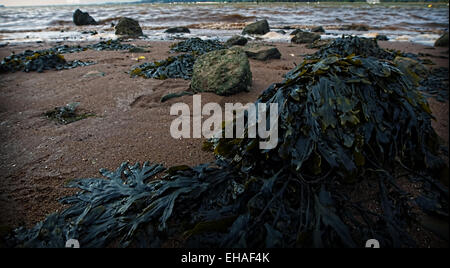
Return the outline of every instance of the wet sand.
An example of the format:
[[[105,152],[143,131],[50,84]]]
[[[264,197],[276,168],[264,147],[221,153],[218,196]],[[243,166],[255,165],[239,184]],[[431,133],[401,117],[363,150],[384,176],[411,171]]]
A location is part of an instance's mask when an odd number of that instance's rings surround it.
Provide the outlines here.
[[[15,227],[22,225],[31,226],[62,207],[57,200],[75,191],[64,187],[65,183],[74,178],[99,177],[99,168],[116,169],[123,161],[136,162],[152,161],[169,166],[184,164],[191,165],[214,161],[213,153],[201,151],[203,139],[172,139],[168,128],[175,117],[169,114],[170,106],[177,102],[192,103],[192,96],[186,96],[161,103],[160,98],[166,94],[189,89],[189,80],[177,79],[157,80],[131,77],[127,72],[137,63],[137,56],[145,56],[147,60],[162,60],[173,54],[169,53],[170,42],[151,42],[138,41],[130,43],[150,49],[149,53],[131,53],[119,51],[88,51],[64,55],[67,60],[97,61],[95,65],[75,68],[71,70],[4,74],[0,74],[0,226]],[[303,45],[275,43],[283,57],[279,60],[260,61],[250,60],[254,83],[250,91],[224,98],[207,92],[202,94],[202,103],[215,102],[220,104],[240,102],[254,102],[263,90],[271,84],[283,80],[282,75],[302,61],[301,55],[314,52]],[[44,112],[71,102],[80,102],[80,112],[93,112],[95,116],[67,125],[58,125],[42,116]],[[448,48],[431,48],[415,44],[387,42],[380,42],[380,46],[415,53],[421,52],[435,56],[427,57],[436,64],[431,67],[448,66]],[[430,100],[430,105],[436,119],[432,125],[448,147],[448,104]],[[14,51],[18,53],[26,49],[43,49],[45,44],[9,46],[0,49],[0,59]],[[104,77],[83,77],[92,70],[106,73]],[[422,246],[432,245],[425,241]]]

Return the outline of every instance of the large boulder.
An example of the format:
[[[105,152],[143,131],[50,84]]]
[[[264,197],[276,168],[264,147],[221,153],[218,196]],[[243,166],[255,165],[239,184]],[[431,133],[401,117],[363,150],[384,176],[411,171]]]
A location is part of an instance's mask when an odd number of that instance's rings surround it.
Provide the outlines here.
[[[219,95],[225,96],[248,90],[251,84],[252,79],[252,75],[248,58],[245,53],[241,48],[232,48],[228,49],[218,50],[209,52],[199,57],[194,64],[191,88],[194,92],[213,92]]]
[[[449,45],[449,35],[447,31],[446,33],[442,35],[439,39],[436,40],[434,46],[437,47],[448,47]]]
[[[235,35],[233,36],[225,42],[225,45],[229,47],[234,46],[242,46],[246,45],[248,41],[245,37],[239,35]]]
[[[270,30],[269,25],[267,20],[262,20],[250,24],[245,27],[242,32],[242,34],[252,34],[263,35],[269,32]]]
[[[95,25],[99,24],[86,12],[83,12],[79,9],[77,9],[73,14],[73,20],[74,24],[78,26],[85,25]]]
[[[248,57],[254,59],[264,61],[270,59],[279,59],[281,58],[281,54],[277,48],[272,46],[261,45],[257,44],[252,44],[244,47],[244,50]]]
[[[186,27],[174,27],[170,28],[169,27],[166,31],[165,29],[165,33],[190,33],[190,30]]]
[[[143,32],[139,24],[136,20],[130,18],[122,17],[119,21],[115,28],[115,34],[118,35],[122,35],[134,37],[141,36],[143,35]]]
[[[291,40],[292,43],[301,44],[309,44],[314,42],[315,41],[320,39],[322,37],[318,34],[309,32],[298,32]]]

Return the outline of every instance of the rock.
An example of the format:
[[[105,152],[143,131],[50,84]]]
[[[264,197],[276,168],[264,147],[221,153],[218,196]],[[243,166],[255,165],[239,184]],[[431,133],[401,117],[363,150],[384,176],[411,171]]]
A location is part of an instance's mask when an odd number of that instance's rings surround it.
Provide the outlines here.
[[[340,28],[340,30],[348,30],[363,31],[367,31],[369,30],[369,26],[365,24],[354,24],[354,23],[350,25],[345,25]]]
[[[218,50],[209,52],[199,57],[195,62],[194,67],[191,85],[191,89],[195,92],[214,92],[219,95],[225,96],[248,90],[251,84],[252,78],[252,74],[250,70],[250,65],[246,53],[240,48],[233,48],[229,49]]]
[[[287,33],[283,30],[276,30],[275,32],[280,34],[284,34],[283,35]]]
[[[308,44],[320,39],[321,38],[319,34],[308,32],[300,32],[296,34],[291,40],[292,43],[300,44],[304,44],[306,43]]]
[[[436,40],[434,46],[437,47],[448,47],[449,45],[449,36],[448,32],[446,33],[444,33],[440,38]]]
[[[323,27],[321,26],[316,26],[318,27],[313,27],[311,30],[311,32],[316,32],[325,33],[325,31]]]
[[[256,34],[261,35],[265,34],[270,31],[269,25],[267,20],[262,20],[250,24],[245,27],[242,32],[242,34]]]
[[[184,27],[174,27],[170,28],[164,31],[166,33],[190,33],[190,30],[188,28]]]
[[[375,39],[379,41],[387,41],[389,40],[387,36],[385,35],[376,35]]]
[[[415,83],[419,83],[421,80],[427,76],[429,72],[427,68],[419,62],[413,59],[407,57],[403,57],[397,56],[393,61],[394,64],[407,76]]]
[[[130,18],[122,17],[119,21],[117,25],[115,27],[115,34],[118,35],[122,35],[134,37],[141,36],[143,35],[143,33],[138,21],[135,20]]]
[[[253,45],[248,45],[244,47],[244,50],[248,57],[254,59],[264,61],[270,59],[279,59],[281,58],[281,54],[277,48],[272,46],[267,46],[255,44],[251,44]]]
[[[79,9],[78,9],[74,12],[73,16],[73,20],[74,24],[78,26],[85,25],[96,25],[98,24],[87,12],[83,12]]]
[[[300,29],[296,29],[289,34],[291,35],[297,35],[295,34],[300,33],[304,31]]]
[[[235,35],[233,36],[225,42],[225,45],[229,47],[234,46],[242,46],[246,45],[248,41],[245,37],[239,35]]]

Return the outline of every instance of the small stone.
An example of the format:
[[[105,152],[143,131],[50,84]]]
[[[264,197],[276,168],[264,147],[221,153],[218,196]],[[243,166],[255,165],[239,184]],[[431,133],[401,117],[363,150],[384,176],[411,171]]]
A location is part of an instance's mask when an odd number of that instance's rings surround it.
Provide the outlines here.
[[[270,31],[269,25],[267,20],[262,20],[250,24],[245,27],[242,32],[242,34],[254,34],[263,35]]]

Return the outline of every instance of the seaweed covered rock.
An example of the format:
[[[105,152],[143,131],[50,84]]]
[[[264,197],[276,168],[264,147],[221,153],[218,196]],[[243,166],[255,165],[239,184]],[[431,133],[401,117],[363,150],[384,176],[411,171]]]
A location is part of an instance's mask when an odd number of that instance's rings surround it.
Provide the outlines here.
[[[130,73],[132,77],[139,76],[146,78],[150,78],[159,79],[163,80],[169,78],[176,78],[191,79],[195,60],[194,56],[190,54],[184,54],[173,57],[170,57],[165,60],[152,62],[148,62],[140,65],[133,68]]]
[[[406,75],[410,77],[408,78],[416,84],[416,85],[423,79],[428,75],[428,69],[423,65],[419,62],[413,59],[406,57],[397,56],[393,61],[393,63]]]
[[[272,46],[268,46],[256,44],[250,44],[252,45],[248,45],[243,48],[248,57],[254,59],[264,61],[271,59],[279,59],[281,58],[281,54],[277,48]]]
[[[190,30],[186,27],[171,27],[173,28],[169,28],[164,31],[166,33],[190,33]]]
[[[344,36],[341,38],[337,38],[327,45],[323,47],[318,51],[307,58],[312,59],[324,58],[332,55],[347,56],[354,54],[364,57],[373,57],[381,59],[393,60],[396,55],[392,52],[386,50],[379,47],[377,41],[371,38],[361,38],[353,36]]]
[[[445,33],[435,41],[434,46],[437,47],[448,47],[449,45],[449,33],[447,32]]]
[[[35,51],[27,50],[22,53],[18,54],[13,54],[3,59],[0,64],[0,73],[12,72],[21,71],[27,72],[34,71],[41,72],[53,69],[57,70],[70,69],[80,66],[86,66],[94,64],[93,62],[84,62],[76,60],[69,62],[65,60],[64,56],[55,52],[55,51],[51,49],[49,50],[45,50]]]
[[[215,50],[223,49],[225,48],[219,41],[215,40],[203,40],[199,38],[195,37],[197,38],[191,38],[180,42],[175,44],[171,47],[171,51],[174,52],[188,52],[192,53],[196,55],[201,55],[208,52]]]
[[[301,44],[305,44],[312,43],[315,41],[320,39],[321,37],[320,35],[315,33],[301,31],[295,34],[295,35],[291,40],[292,43]]]
[[[248,41],[247,38],[244,37],[239,35],[234,35],[225,42],[225,46],[229,47],[236,46],[242,46],[246,45]]]
[[[44,115],[51,120],[61,124],[69,124],[95,115],[89,113],[85,113],[81,114],[77,113],[77,109],[80,104],[81,103],[76,102],[74,103],[70,103],[65,106],[59,107],[54,108],[53,110],[47,111]]]
[[[243,29],[242,33],[243,35],[247,34],[249,35],[253,34],[258,35],[263,35],[269,32],[270,30],[269,25],[267,20],[261,20],[256,22],[255,22],[248,25]]]
[[[226,49],[213,51],[200,56],[196,61],[194,65],[191,87],[195,92],[213,92],[219,95],[231,95],[243,91],[247,91],[251,84],[252,76],[248,59],[244,51],[239,48],[234,48],[230,49]]]
[[[119,19],[119,21],[115,27],[115,34],[118,35],[122,35],[126,36],[135,37],[143,36],[143,32],[139,24],[136,20],[129,18],[124,17]]]
[[[140,76],[146,78],[162,79],[163,80],[169,78],[176,78],[191,79],[193,71],[194,64],[197,58],[205,53],[224,48],[224,47],[220,42],[213,40],[203,40],[199,38],[190,38],[190,39],[174,44],[171,48],[171,52],[191,52],[188,54],[184,54],[173,57],[169,57],[166,59],[161,61],[149,62],[133,67],[130,73],[132,77]]]
[[[78,26],[87,25],[95,25],[99,24],[86,12],[83,12],[79,9],[77,9],[73,14],[73,20],[74,24]]]

